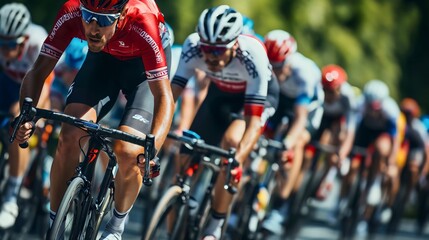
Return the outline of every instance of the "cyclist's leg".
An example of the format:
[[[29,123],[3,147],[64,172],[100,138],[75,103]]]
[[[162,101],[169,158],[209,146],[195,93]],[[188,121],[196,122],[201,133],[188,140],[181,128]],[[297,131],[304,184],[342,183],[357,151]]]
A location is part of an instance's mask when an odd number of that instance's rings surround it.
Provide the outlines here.
[[[140,58],[137,58],[126,61],[120,61],[110,56],[114,65],[111,66],[116,70],[121,69],[121,71],[115,72],[112,77],[115,84],[121,88],[127,100],[124,113],[118,129],[138,136],[143,136],[151,132],[155,105],[153,96],[148,82],[144,74],[145,70]],[[103,233],[101,239],[109,239],[111,235],[120,239],[125,227],[125,221],[139,193],[142,183],[142,174],[136,163],[136,156],[143,151],[142,147],[121,141],[115,141],[114,150],[117,156],[118,166],[118,171],[115,178],[115,205],[114,214],[107,224]],[[164,50],[168,56],[171,50],[168,45]],[[168,62],[172,59],[167,58]]]
[[[320,200],[324,200],[332,189],[337,172],[338,168],[338,161],[339,161],[337,153],[327,153],[325,160],[326,164],[322,170],[323,172],[323,180],[320,185],[316,193],[316,197]],[[330,128],[326,129],[326,133],[325,137],[321,138],[320,141],[321,144],[327,144],[333,146],[339,146],[340,138],[340,121],[335,121],[330,124]]]
[[[81,69],[72,84],[64,112],[70,115],[87,120],[91,120],[95,122],[109,111],[113,105],[119,92],[119,88],[113,80],[112,73],[105,70],[108,69],[116,69],[114,63],[110,63],[111,60],[107,54],[90,52],[87,57]],[[79,146],[84,146],[88,138],[82,138],[85,132],[64,123],[58,140],[58,144],[51,170],[51,221],[55,216],[56,212],[59,207],[63,195],[67,187],[67,182],[73,175],[78,162],[81,151]]]
[[[21,149],[16,142],[13,143],[8,146],[9,158],[9,175],[2,198],[2,205],[0,215],[0,228],[8,228],[14,225],[18,213],[17,198],[18,193],[23,177],[29,156],[29,149]],[[10,113],[11,115],[16,116],[19,114],[19,108],[18,101],[20,84],[11,79],[3,73],[0,73],[0,84],[1,88],[0,103],[1,111]]]
[[[208,125],[207,119],[198,119],[198,113],[194,123],[200,125],[201,128],[205,128],[205,130],[201,129],[201,136],[208,144],[215,145],[221,144],[222,148],[227,149],[231,147],[237,148],[242,139],[246,126],[243,120],[233,119],[231,113],[237,113],[241,112],[244,94],[233,94],[222,92],[213,84],[210,84],[206,99],[201,106],[199,111],[209,111],[215,120],[214,125]],[[213,236],[219,240],[221,233],[221,229],[224,223],[233,196],[223,188],[226,176],[224,171],[220,171],[216,181],[212,205],[211,216],[204,231],[204,235],[209,236]],[[259,131],[260,127],[260,122],[255,127],[255,131]],[[255,144],[257,138],[255,134],[251,139]],[[242,156],[244,160],[248,156]]]

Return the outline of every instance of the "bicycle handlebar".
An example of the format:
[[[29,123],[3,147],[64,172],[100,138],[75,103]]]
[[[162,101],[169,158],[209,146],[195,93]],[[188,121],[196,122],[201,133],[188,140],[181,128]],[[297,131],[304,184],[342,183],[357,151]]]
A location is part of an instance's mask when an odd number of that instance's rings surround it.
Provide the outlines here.
[[[148,134],[145,138],[140,137],[118,130],[105,127],[91,121],[88,121],[81,119],[62,113],[49,110],[32,107],[33,102],[31,98],[25,98],[23,104],[20,115],[18,117],[13,130],[12,134],[10,138],[10,142],[14,141],[19,126],[26,122],[35,121],[41,118],[48,119],[68,124],[79,128],[90,134],[93,134],[102,137],[111,138],[124,141],[145,147],[145,157],[146,161],[143,182],[146,186],[150,186],[152,184],[152,180],[150,177],[150,166],[149,162],[155,155],[155,148],[154,146],[155,138],[152,134]],[[29,145],[26,141],[24,144],[20,144],[21,147],[25,147]]]
[[[220,156],[226,158],[228,163],[226,173],[227,174],[224,186],[224,189],[228,191],[229,193],[234,194],[237,192],[237,188],[231,185],[231,178],[232,176],[231,171],[239,166],[238,162],[235,158],[236,149],[231,147],[228,151],[218,147],[207,144],[202,139],[198,139],[184,136],[180,136],[170,131],[167,136],[172,139],[190,145],[193,149],[193,151],[204,154],[212,154]]]

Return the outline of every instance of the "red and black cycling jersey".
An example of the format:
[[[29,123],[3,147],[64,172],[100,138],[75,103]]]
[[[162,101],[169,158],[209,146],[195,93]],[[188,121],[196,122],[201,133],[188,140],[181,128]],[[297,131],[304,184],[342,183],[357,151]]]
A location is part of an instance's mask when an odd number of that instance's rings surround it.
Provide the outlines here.
[[[142,59],[145,68],[145,72],[148,80],[164,79],[168,77],[167,64],[165,55],[162,44],[161,33],[164,21],[162,14],[153,0],[130,0],[125,9],[126,13],[124,18],[118,20],[116,32],[104,48],[103,51],[121,60],[126,60],[139,57]],[[81,39],[85,39],[84,31],[81,17],[80,4],[80,0],[68,0],[59,11],[52,29],[45,41],[40,54],[59,59],[73,37],[77,37]]]

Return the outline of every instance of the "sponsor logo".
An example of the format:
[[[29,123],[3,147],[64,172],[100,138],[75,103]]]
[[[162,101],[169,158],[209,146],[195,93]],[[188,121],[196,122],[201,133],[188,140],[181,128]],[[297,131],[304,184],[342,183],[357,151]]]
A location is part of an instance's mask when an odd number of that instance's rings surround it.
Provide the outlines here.
[[[77,11],[66,13],[58,19],[53,27],[53,28],[49,36],[50,41],[51,40],[55,37],[56,33],[61,26],[66,22],[72,19],[77,17],[81,17],[81,13],[79,10]]]
[[[166,67],[165,69],[159,70],[160,69],[150,71],[146,71],[147,78],[150,80],[161,78],[168,75],[168,71]]]
[[[136,114],[132,116],[132,118],[144,123],[147,124],[149,123],[149,120],[138,114]]]
[[[156,63],[160,63],[163,61],[160,50],[157,44],[152,37],[147,32],[140,28],[136,26],[133,26],[132,29],[149,44],[154,52],[156,57]]]

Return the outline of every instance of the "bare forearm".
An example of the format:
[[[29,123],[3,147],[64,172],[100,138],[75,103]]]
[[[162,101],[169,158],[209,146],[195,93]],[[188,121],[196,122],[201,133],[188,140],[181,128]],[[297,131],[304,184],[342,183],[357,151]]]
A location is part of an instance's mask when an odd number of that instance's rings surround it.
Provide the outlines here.
[[[152,132],[155,136],[155,146],[157,150],[161,149],[170,128],[173,116],[174,110],[174,103],[172,91],[168,78],[163,80],[149,82],[149,84],[151,91],[154,96],[154,116],[152,126]]]
[[[236,159],[240,162],[243,163],[246,159],[252,150],[258,139],[260,135],[261,124],[260,119],[259,117],[253,116],[251,117],[246,117],[246,129],[243,135],[242,139],[239,144],[236,155]]]
[[[36,106],[38,102],[41,94],[44,82],[45,81],[38,81],[32,80],[37,78],[33,70],[30,70],[27,74],[23,80],[20,91],[20,103],[22,104],[23,101],[25,97],[29,97],[33,99],[34,106],[35,104]]]
[[[39,56],[38,58],[30,70],[28,71],[23,80],[20,91],[20,103],[22,103],[25,97],[29,97],[33,99],[34,105],[37,105],[40,97],[45,80],[49,75],[52,71],[56,64],[57,60],[44,56]]]

